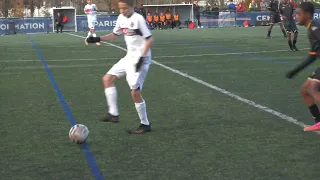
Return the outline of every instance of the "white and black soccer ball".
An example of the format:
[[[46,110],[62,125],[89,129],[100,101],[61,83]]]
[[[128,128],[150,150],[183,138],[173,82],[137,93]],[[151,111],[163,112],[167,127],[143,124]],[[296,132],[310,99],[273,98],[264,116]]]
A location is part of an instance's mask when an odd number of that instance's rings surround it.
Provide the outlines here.
[[[85,142],[89,135],[89,130],[85,125],[81,124],[77,124],[75,125],[71,128],[69,132],[69,136],[70,140],[78,144],[80,144],[85,143]]]

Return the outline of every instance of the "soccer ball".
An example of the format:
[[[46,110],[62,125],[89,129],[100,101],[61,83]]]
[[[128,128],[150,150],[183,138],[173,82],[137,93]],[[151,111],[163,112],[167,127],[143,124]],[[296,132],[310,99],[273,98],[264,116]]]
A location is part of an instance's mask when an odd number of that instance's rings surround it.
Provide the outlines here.
[[[88,138],[89,132],[88,128],[85,125],[81,124],[77,124],[75,125],[71,128],[69,132],[69,136],[70,140],[78,144],[86,143],[85,142],[87,138]]]

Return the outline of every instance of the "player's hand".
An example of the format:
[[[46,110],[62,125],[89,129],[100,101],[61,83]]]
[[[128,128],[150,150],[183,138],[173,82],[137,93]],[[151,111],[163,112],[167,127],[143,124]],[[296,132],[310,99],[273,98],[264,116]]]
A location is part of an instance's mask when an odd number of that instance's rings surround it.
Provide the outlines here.
[[[136,72],[139,72],[142,66],[144,59],[144,57],[140,57],[139,60],[135,66],[136,66]]]
[[[99,37],[91,37],[93,36],[90,37],[86,39],[87,43],[96,43],[101,41],[101,38]]]
[[[289,71],[286,75],[286,76],[288,79],[292,79],[294,77],[295,73],[293,71]]]

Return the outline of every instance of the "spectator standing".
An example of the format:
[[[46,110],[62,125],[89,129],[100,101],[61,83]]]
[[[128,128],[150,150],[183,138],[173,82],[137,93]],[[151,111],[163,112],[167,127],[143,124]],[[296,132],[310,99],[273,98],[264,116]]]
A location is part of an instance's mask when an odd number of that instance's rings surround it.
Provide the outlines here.
[[[237,7],[237,12],[244,12],[248,9],[246,9],[246,6],[244,2],[245,1],[240,1]]]
[[[233,0],[230,0],[230,2],[228,6],[228,10],[231,11],[236,11],[236,6],[233,2]]]
[[[198,5],[198,1],[194,1],[193,7],[194,13],[195,16],[198,24],[198,28],[202,27],[201,26],[200,17],[200,6]]]
[[[252,1],[249,5],[249,10],[252,11],[257,11],[258,9],[258,4],[254,1],[256,0],[252,0]]]
[[[260,4],[261,10],[262,11],[267,11],[268,9],[269,4],[266,0],[262,0]]]
[[[290,3],[295,11],[296,8],[296,2],[295,4],[294,0],[290,0]]]
[[[137,7],[135,7],[134,11],[137,13],[141,14],[146,20],[146,13],[143,7],[143,4],[141,4]]]
[[[213,4],[211,11],[214,13],[212,13],[215,18],[218,18],[219,16],[219,8],[217,4],[215,4],[217,3]]]

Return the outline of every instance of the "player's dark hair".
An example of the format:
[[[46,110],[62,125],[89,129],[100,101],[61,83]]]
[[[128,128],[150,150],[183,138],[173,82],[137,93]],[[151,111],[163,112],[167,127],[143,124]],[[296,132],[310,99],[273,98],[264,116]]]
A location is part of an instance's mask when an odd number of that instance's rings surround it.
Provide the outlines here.
[[[130,6],[134,6],[135,0],[118,0],[118,2],[124,3]]]
[[[302,2],[300,5],[300,9],[304,12],[309,13],[311,16],[312,18],[315,11],[314,5],[310,2]]]

